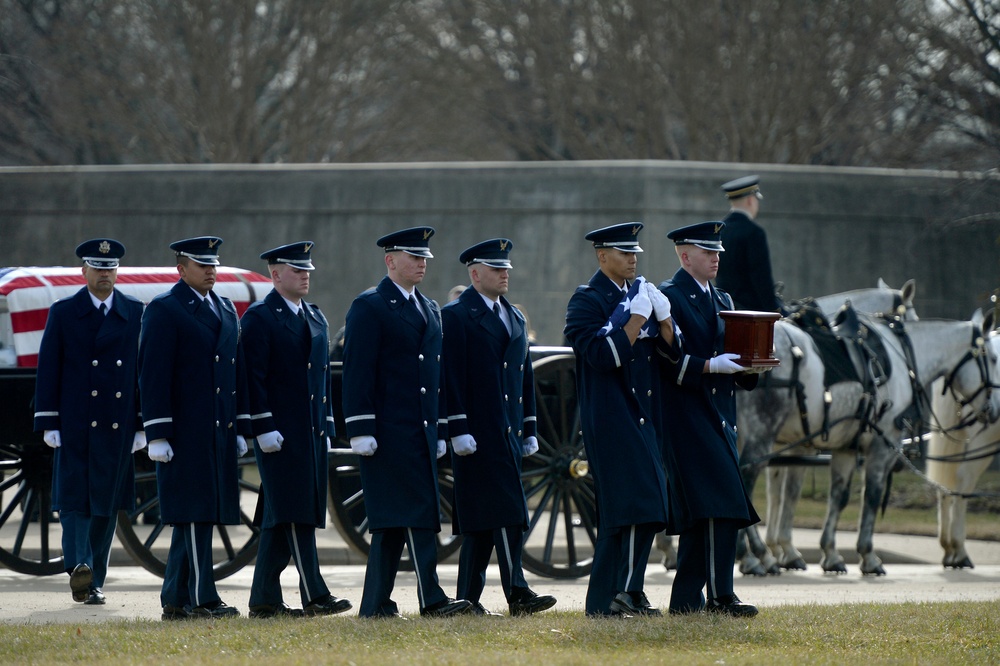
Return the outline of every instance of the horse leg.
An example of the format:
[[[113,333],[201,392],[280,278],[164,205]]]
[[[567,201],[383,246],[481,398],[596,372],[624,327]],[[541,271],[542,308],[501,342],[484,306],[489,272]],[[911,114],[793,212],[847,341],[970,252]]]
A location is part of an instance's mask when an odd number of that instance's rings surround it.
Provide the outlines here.
[[[779,563],[782,569],[793,570],[806,570],[806,564],[802,555],[792,543],[793,525],[793,519],[797,502],[800,497],[806,471],[801,467],[786,467],[784,471],[781,497],[782,499],[778,522],[778,533],[779,541],[778,546],[780,550]]]
[[[739,570],[743,575],[762,576],[779,571],[775,560],[761,538],[756,525],[751,525],[740,530],[737,539],[736,557],[739,564]],[[741,467],[741,474],[748,496],[752,496],[755,485],[761,469],[761,465],[752,461],[759,460],[768,449],[759,439],[744,439],[741,432],[742,446],[740,460],[744,463]]]
[[[677,566],[677,553],[673,543],[672,536],[664,532],[656,533],[655,544],[656,548],[662,553],[662,558],[661,563],[667,571],[676,570]]]
[[[945,565],[954,568],[975,568],[965,548],[967,499],[958,495],[951,496],[952,502],[950,538],[952,549],[952,557],[950,562],[946,561]],[[956,487],[959,493],[972,493],[981,475],[989,466],[991,462],[990,457],[978,460],[967,461],[960,464],[956,479]]]
[[[942,563],[943,567],[948,568],[953,567],[956,549],[953,537],[953,522],[952,517],[955,510],[955,496],[946,493],[938,489],[938,504],[937,508],[938,518],[938,540],[944,552]]]
[[[874,552],[873,543],[874,524],[882,501],[889,472],[898,458],[896,450],[885,440],[881,436],[873,438],[866,453],[864,476],[865,483],[862,494],[861,511],[859,519],[857,548],[860,558],[860,567],[863,575],[875,575],[880,576],[886,573],[881,560]]]
[[[856,464],[856,453],[852,450],[837,450],[832,452],[830,466],[830,484],[827,511],[820,542],[820,546],[823,553],[820,564],[824,572],[841,574],[847,572],[844,559],[836,549],[836,530],[840,515],[848,502],[850,494],[850,485]]]

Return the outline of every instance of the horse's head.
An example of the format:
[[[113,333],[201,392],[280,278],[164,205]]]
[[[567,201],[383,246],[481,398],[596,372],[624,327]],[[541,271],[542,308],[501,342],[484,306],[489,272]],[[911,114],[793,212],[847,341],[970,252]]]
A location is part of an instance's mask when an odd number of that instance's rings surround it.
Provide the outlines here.
[[[889,319],[896,318],[906,321],[915,321],[919,319],[913,303],[916,292],[916,280],[910,279],[899,289],[892,288],[880,277],[875,288],[859,289],[810,299],[826,315],[832,318],[841,307],[848,304],[859,312],[878,315]]]
[[[951,392],[952,397],[960,408],[962,416],[962,422],[967,425],[975,421],[993,423],[1000,417],[1000,333],[993,329],[996,323],[993,311],[984,316],[978,309],[972,318],[973,328],[973,337],[969,351],[952,371],[946,376],[942,392]]]

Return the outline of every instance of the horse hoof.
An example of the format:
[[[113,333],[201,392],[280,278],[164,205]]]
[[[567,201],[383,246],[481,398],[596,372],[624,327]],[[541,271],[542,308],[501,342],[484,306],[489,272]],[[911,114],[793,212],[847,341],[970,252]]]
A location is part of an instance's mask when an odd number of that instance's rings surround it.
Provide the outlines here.
[[[973,569],[974,565],[970,558],[966,557],[960,561],[945,563],[944,566],[945,568],[958,569]]]
[[[885,576],[886,572],[884,568],[880,566],[870,571],[866,571],[862,570],[862,574],[865,576]]]
[[[740,572],[745,576],[750,576],[763,577],[769,574],[760,563],[747,567],[745,569],[741,567]]]
[[[802,558],[798,558],[793,561],[782,565],[782,569],[791,570],[803,571],[807,570],[807,566]]]
[[[847,568],[843,563],[836,564],[823,566],[824,573],[828,573],[835,574],[839,575],[847,573]]]

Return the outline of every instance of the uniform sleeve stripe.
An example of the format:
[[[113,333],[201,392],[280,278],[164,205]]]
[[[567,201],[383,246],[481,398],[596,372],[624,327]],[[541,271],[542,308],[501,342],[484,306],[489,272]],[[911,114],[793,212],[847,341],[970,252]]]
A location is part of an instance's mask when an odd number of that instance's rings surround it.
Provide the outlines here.
[[[524,418],[524,422],[526,423],[531,422],[535,422],[537,421],[537,417],[533,416],[529,416]]]
[[[616,367],[621,367],[621,363],[619,355],[617,349],[613,340],[611,336],[607,336],[606,339],[611,348],[615,361]]]
[[[148,428],[149,426],[164,423],[172,423],[172,417],[168,417],[166,418],[154,419],[143,423],[144,427]]]
[[[42,417],[59,416],[59,411],[51,411],[49,412],[35,412],[34,415],[35,418]]]
[[[274,415],[270,412],[262,413],[250,416],[251,420],[256,420],[266,418],[270,418]]]
[[[237,420],[244,419],[250,420],[251,416],[248,414],[237,414],[236,417]]]
[[[362,420],[373,420],[377,417],[373,414],[366,414],[364,415],[359,415],[345,418],[345,423],[349,423]]]
[[[460,415],[447,416],[447,421],[451,421],[462,420],[467,419],[467,415],[465,414],[458,414]]]
[[[690,355],[685,355],[681,368],[678,374],[677,383],[678,385],[682,385],[682,382],[688,366],[690,359]]]

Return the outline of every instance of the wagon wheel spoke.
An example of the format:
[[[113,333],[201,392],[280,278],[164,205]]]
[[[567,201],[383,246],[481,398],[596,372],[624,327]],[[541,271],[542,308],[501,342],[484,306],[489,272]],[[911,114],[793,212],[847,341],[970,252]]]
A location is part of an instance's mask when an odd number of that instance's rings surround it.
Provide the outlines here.
[[[536,360],[534,364],[538,452],[523,461],[522,478],[526,497],[532,510],[523,558],[525,568],[536,574],[557,577],[574,577],[589,574],[595,537],[593,528],[594,498],[590,489],[589,468],[582,445],[575,381],[575,357],[570,353],[559,353]],[[586,538],[576,533],[581,527],[586,531]]]

